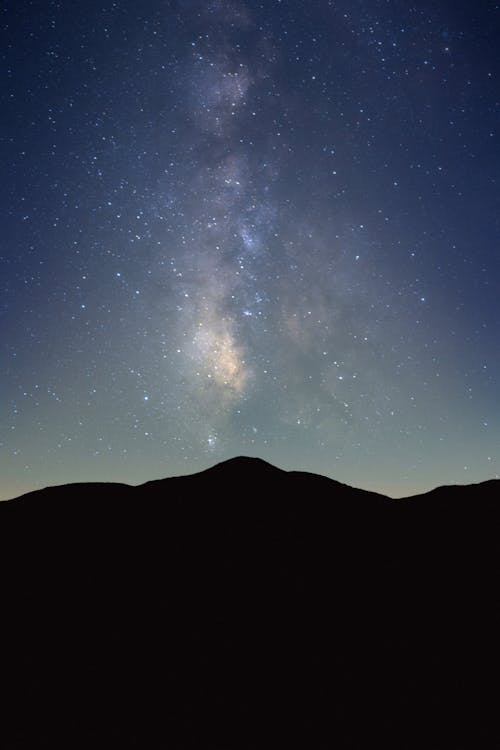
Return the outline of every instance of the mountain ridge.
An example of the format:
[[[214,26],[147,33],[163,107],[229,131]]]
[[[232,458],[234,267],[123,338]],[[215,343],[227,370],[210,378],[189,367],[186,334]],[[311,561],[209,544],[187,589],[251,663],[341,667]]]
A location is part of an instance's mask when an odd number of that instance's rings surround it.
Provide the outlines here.
[[[499,744],[496,697],[488,688],[497,675],[499,483],[440,489],[435,499],[401,501],[350,487],[318,475],[283,471],[263,462],[238,458],[197,474],[154,481],[137,486],[109,483],[72,484],[40,490],[0,504],[0,560],[3,613],[0,629],[4,652],[0,682],[4,691],[2,738],[4,748],[140,746],[225,750],[285,746],[348,750],[379,744],[390,750],[459,750]]]
[[[382,497],[392,501],[398,502],[430,497],[449,490],[457,490],[470,488],[500,490],[500,479],[490,479],[475,483],[439,485],[424,492],[397,498],[393,498],[380,492],[362,489],[327,476],[304,470],[286,470],[276,466],[261,458],[240,455],[230,458],[191,474],[173,475],[157,479],[148,480],[137,485],[120,482],[104,482],[100,481],[92,482],[73,482],[56,485],[50,485],[24,493],[18,496],[1,501],[0,506],[4,503],[12,503],[36,494],[64,488],[81,488],[92,487],[96,489],[105,488],[125,488],[136,489],[149,487],[173,480],[180,480],[212,475],[235,470],[239,473],[253,470],[271,472],[278,472],[289,475],[312,477],[330,482],[334,485],[368,495]]]

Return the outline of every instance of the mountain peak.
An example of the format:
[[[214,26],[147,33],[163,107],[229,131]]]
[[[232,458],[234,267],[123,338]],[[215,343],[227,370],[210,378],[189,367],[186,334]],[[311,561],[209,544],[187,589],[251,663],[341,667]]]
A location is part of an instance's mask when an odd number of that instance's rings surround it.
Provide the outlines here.
[[[205,471],[234,470],[246,472],[279,471],[284,471],[265,460],[257,457],[239,455],[225,460],[209,468]]]

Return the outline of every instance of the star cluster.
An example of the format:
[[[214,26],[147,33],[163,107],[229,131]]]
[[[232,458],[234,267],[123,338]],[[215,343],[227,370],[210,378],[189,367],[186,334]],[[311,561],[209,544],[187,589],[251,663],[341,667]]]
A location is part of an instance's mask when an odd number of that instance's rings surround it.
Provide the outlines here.
[[[231,0],[92,0],[83,4],[23,0],[2,10],[2,195],[0,383],[0,495],[7,498],[36,487],[70,481],[113,480],[137,483],[148,479],[196,471],[236,454],[256,455],[285,468],[312,470],[348,483],[401,496],[446,483],[481,481],[500,472],[500,353],[499,168],[500,64],[497,53],[500,7],[495,4],[421,3],[403,6],[395,0],[325,0],[320,2]]]

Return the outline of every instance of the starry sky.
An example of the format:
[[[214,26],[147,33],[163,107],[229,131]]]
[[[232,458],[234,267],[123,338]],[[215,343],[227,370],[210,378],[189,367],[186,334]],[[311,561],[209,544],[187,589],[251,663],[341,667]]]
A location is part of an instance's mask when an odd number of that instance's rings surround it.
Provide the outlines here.
[[[236,454],[259,456],[283,468],[308,470],[399,498],[446,483],[469,483],[500,474],[500,3],[483,1],[323,0],[87,0],[83,3],[55,0],[15,0],[1,9],[0,191],[0,498],[8,498],[39,487],[73,481],[122,481],[135,484],[151,479],[198,471]]]

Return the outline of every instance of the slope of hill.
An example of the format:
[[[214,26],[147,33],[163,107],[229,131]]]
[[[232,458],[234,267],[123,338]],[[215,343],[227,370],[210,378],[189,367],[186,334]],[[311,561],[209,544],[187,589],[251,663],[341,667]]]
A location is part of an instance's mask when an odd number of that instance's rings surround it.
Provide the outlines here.
[[[396,501],[310,474],[282,471],[258,459],[237,458],[192,476],[153,481],[138,487],[115,484],[83,484],[49,488],[0,504],[0,552],[2,568],[3,748],[32,748],[64,744],[69,747],[259,748],[291,745],[310,748],[464,748],[497,746],[496,698],[487,681],[497,675],[498,501],[500,482],[439,489],[422,496]]]

